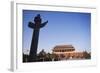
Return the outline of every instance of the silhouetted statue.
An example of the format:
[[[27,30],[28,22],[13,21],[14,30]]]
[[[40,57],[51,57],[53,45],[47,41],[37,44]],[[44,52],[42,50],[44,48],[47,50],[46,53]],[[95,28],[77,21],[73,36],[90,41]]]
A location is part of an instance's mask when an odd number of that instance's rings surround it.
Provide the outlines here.
[[[30,51],[28,59],[28,62],[32,62],[36,61],[37,52],[38,42],[39,38],[39,34],[40,28],[44,27],[48,22],[49,21],[47,21],[43,23],[42,24],[42,20],[40,14],[38,14],[34,19],[34,24],[33,22],[29,22],[28,26],[33,29],[34,29],[34,30],[31,43]]]

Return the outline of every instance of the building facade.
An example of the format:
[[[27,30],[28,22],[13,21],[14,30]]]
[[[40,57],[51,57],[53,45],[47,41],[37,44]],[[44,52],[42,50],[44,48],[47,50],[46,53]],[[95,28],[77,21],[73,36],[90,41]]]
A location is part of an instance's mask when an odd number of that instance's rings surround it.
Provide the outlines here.
[[[88,55],[88,59],[90,56],[91,55],[84,51],[82,52],[77,52],[73,46],[71,45],[58,45],[54,47],[52,51],[52,54],[58,55],[57,56],[59,60],[72,59],[85,59]]]

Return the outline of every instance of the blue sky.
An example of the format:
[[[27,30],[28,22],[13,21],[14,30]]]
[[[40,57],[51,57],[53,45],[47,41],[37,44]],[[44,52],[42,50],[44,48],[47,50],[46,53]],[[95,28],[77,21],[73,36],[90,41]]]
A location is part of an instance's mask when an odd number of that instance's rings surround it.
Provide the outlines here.
[[[38,52],[43,49],[47,52],[51,52],[54,46],[59,45],[66,45],[70,44],[74,46],[77,52],[78,51],[90,51],[91,49],[91,15],[90,13],[86,13],[72,12],[63,12],[47,11],[41,11],[27,10],[23,10],[23,52],[27,51],[25,50],[30,50],[30,48],[32,36],[33,29],[29,28],[28,26],[28,22],[30,21],[34,22],[34,17],[38,14],[40,14],[42,19],[42,22],[44,22],[48,20],[48,24],[44,27],[40,29],[39,40],[38,48]]]

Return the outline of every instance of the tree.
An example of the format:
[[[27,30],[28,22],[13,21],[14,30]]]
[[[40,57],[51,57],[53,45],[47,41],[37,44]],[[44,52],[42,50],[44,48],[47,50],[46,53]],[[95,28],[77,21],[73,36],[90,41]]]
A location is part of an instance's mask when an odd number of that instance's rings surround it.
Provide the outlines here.
[[[23,53],[23,62],[27,62],[28,60],[28,55]]]
[[[83,52],[83,57],[86,59],[90,59],[91,58],[91,54],[86,51]]]
[[[44,49],[42,49],[37,56],[37,60],[40,61],[44,61],[46,57],[46,51],[45,53]]]

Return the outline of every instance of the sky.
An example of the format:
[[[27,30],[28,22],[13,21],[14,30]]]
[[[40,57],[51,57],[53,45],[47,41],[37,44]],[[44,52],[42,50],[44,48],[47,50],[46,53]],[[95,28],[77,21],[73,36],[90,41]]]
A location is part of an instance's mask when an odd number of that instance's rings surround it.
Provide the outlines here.
[[[22,49],[24,53],[28,53],[28,52],[30,49],[32,37],[32,34],[34,29],[29,28],[28,26],[28,22],[31,21],[34,23],[34,17],[38,14],[40,14],[42,19],[42,22],[44,22],[48,20],[48,22],[46,26],[40,29],[39,38],[38,48],[38,52],[39,52],[43,49],[47,52],[52,52],[52,49],[57,45],[72,45],[74,46],[76,51],[91,51],[91,13],[84,13],[80,12],[82,13],[76,12],[64,12],[48,11],[41,11],[27,10],[23,10],[23,49]]]

